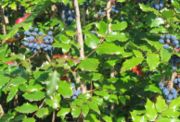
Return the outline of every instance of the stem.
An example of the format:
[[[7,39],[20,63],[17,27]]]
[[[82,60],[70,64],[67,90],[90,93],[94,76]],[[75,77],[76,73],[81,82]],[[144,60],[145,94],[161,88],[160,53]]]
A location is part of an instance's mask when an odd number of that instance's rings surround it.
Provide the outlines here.
[[[167,83],[169,84],[169,88],[172,89],[173,87],[173,82],[177,75],[177,73],[175,72],[173,72],[171,78],[171,80]]]
[[[84,59],[85,58],[84,49],[84,43],[82,31],[80,17],[80,12],[78,2],[78,0],[74,0],[74,6],[76,15],[76,19],[77,33],[77,39],[80,46],[80,59]],[[84,93],[85,93],[87,89],[87,88],[84,82],[82,82],[81,86],[80,86],[83,94]],[[80,80],[80,76],[79,78],[76,78]]]
[[[1,118],[4,114],[4,111],[0,103],[0,116]]]
[[[112,32],[112,28],[111,25],[112,27],[111,22],[111,13],[110,15],[112,8],[112,2],[115,2],[113,0],[109,0],[107,3],[106,8],[106,14],[109,25],[108,23],[108,33],[111,33]],[[115,77],[116,72],[115,72],[114,68],[113,68],[110,74],[110,77],[113,77],[111,78]]]
[[[52,122],[55,122],[55,110],[52,115]]]
[[[110,23],[111,19],[110,12],[111,12],[112,4],[111,0],[110,0],[107,2],[106,9],[106,14],[108,22],[109,22],[108,27],[108,33],[112,32],[111,25],[111,21]]]
[[[5,35],[7,33],[6,28],[6,24],[4,12],[4,7],[3,9],[1,5],[0,7],[0,14],[2,18],[2,33]]]
[[[74,0],[74,4],[76,16],[76,20],[77,32],[77,39],[80,46],[80,58],[83,59],[84,59],[85,55],[84,54],[84,44],[82,31],[80,17],[80,13],[79,9],[78,0]]]

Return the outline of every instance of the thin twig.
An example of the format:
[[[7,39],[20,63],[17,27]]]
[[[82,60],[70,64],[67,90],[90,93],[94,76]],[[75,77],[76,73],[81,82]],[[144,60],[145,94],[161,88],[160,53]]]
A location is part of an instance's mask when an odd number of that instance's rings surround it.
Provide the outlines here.
[[[85,55],[84,54],[84,44],[82,31],[80,17],[80,13],[79,9],[78,0],[74,0],[74,4],[76,16],[76,20],[77,32],[77,39],[80,46],[80,58],[83,59],[84,59]]]
[[[77,33],[77,39],[80,46],[80,52],[79,50],[80,54],[80,58],[82,61],[85,57],[84,50],[84,43],[82,31],[80,17],[80,10],[79,9],[78,0],[74,0],[74,6],[76,15],[76,19]],[[85,83],[83,82],[82,81],[81,86],[82,93],[86,93],[87,88]],[[80,78],[78,75],[77,78],[78,79],[80,80]]]
[[[6,24],[4,12],[4,7],[3,9],[1,5],[0,7],[0,12],[2,19],[2,32],[4,35],[7,34],[6,28]]]
[[[107,2],[106,9],[106,14],[108,22],[109,22],[108,27],[108,33],[112,32],[111,26],[111,22],[109,21],[111,21],[111,17],[110,13],[112,9],[112,4],[111,0],[110,0]]]
[[[0,116],[1,118],[4,114],[4,111],[0,103]]]
[[[52,115],[52,122],[55,122],[55,118],[56,116],[55,117],[55,113],[56,115],[55,110]]]

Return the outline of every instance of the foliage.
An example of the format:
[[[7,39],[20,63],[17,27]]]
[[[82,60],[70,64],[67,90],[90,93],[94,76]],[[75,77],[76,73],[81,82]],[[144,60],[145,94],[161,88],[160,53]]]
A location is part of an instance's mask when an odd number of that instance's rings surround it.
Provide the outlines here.
[[[79,4],[84,45],[85,58],[83,59],[79,56],[81,45],[77,39],[76,25],[77,19],[75,13],[75,9],[72,1],[66,0],[36,0],[32,1],[22,0],[2,0],[0,5],[2,10],[4,10],[4,14],[0,19],[2,21],[1,26],[6,26],[7,35],[1,33],[0,38],[1,42],[0,47],[0,121],[5,122],[10,122],[27,121],[31,122],[40,121],[77,121],[98,122],[102,121],[107,122],[116,122],[133,121],[137,122],[156,121],[161,122],[178,121],[180,108],[179,99],[179,94],[180,90],[178,82],[180,61],[179,60],[180,52],[179,54],[180,26],[180,4],[179,0],[165,1],[158,3],[150,1],[138,0],[110,0],[111,5],[110,18],[108,18],[108,0],[78,0]],[[177,94],[173,99],[167,100],[166,96],[159,85],[160,81],[164,88],[176,90]],[[173,37],[174,45],[168,42]],[[164,49],[164,43],[168,44],[168,49]],[[10,21],[6,23],[3,21],[4,17]],[[15,21],[20,18],[24,20]],[[166,38],[167,34],[170,37]],[[176,73],[174,77],[171,76]],[[174,84],[170,81],[174,81]]]

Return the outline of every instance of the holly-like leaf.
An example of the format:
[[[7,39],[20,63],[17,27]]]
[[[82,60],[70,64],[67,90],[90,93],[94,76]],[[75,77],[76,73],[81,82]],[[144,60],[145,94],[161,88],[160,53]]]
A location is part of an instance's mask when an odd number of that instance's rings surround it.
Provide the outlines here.
[[[147,63],[149,66],[150,70],[155,70],[159,64],[160,62],[159,55],[154,53],[148,53],[147,56],[147,60],[146,58]]]
[[[79,116],[81,112],[81,108],[76,106],[72,106],[72,108],[70,109],[72,109],[71,113],[74,118],[80,117]]]
[[[124,51],[122,47],[118,46],[113,43],[110,43],[104,42],[102,45],[97,48],[96,52],[101,55],[102,54],[107,54],[111,55],[118,54],[116,55],[123,53]]]
[[[81,106],[82,113],[84,117],[86,117],[89,111],[89,106],[86,104],[85,104]]]
[[[70,112],[70,108],[61,108],[59,112],[58,111],[57,116],[63,118]]]
[[[34,122],[37,121],[33,118],[24,118],[22,122]]]
[[[133,67],[139,64],[143,61],[143,58],[141,57],[134,57],[130,59],[128,59],[123,63],[121,71],[122,72],[132,69]]]
[[[166,63],[168,62],[171,57],[171,54],[167,49],[161,48],[160,54],[161,58],[161,62]]]
[[[14,98],[18,91],[18,87],[15,86],[11,88],[7,97],[7,102],[9,102]]]
[[[59,89],[58,90],[59,92],[62,96],[70,98],[72,95],[73,94],[71,84],[65,81],[61,81],[59,84]]]
[[[39,118],[43,118],[47,116],[48,114],[49,116],[49,112],[48,108],[41,108],[36,112],[36,116]]]
[[[59,78],[60,76],[58,72],[57,71],[53,71],[53,72],[49,74],[49,78],[47,82],[46,80],[47,88],[47,94],[50,96],[58,89],[60,80]]]
[[[81,62],[78,67],[82,70],[85,71],[96,71],[100,62],[99,63],[98,59],[92,58],[88,58],[82,61]]]
[[[15,108],[16,111],[20,113],[24,113],[27,114],[32,113],[38,110],[38,109],[37,105],[35,105],[28,103],[24,103],[24,104]]]
[[[167,109],[168,107],[165,101],[162,97],[158,96],[160,97],[157,97],[156,104],[155,105],[158,112],[161,112]]]
[[[100,113],[100,112],[99,108],[97,104],[91,101],[89,101],[88,104],[90,109],[98,113],[99,115]]]
[[[152,102],[148,99],[145,106],[146,110],[146,115],[150,121],[154,121],[156,119],[157,115],[157,113],[154,103]]]
[[[45,96],[45,93],[41,91],[35,91],[37,92],[27,93],[23,94],[23,97],[28,100],[31,101],[38,101],[42,100]]]
[[[117,22],[116,24],[112,24],[112,30],[117,31],[121,31],[127,28],[127,24],[128,26],[127,22],[123,21],[124,22]]]

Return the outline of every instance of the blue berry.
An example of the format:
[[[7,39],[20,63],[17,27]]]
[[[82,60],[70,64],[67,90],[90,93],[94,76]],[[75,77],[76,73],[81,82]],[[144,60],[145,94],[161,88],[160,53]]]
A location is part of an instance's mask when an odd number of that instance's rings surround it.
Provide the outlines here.
[[[165,49],[169,49],[170,48],[168,44],[166,44],[163,46]]]
[[[173,43],[173,45],[178,45],[179,43],[179,41],[178,40],[174,40]]]
[[[52,31],[49,31],[48,34],[49,35],[51,36],[53,33]]]
[[[25,31],[24,33],[25,35],[29,35],[32,34],[28,31]]]
[[[176,36],[171,35],[170,39],[172,40],[176,40]]]
[[[170,39],[171,35],[168,34],[166,35],[165,36],[166,39]]]
[[[163,93],[166,95],[170,94],[169,93],[169,92],[168,88],[164,87],[163,89]]]
[[[37,33],[41,36],[42,34],[43,36],[43,32],[42,32]]]
[[[38,32],[38,28],[35,28],[34,31]]]
[[[159,84],[160,89],[163,89],[164,87],[164,85],[161,81]]]
[[[160,39],[159,42],[163,44],[165,43],[163,39]]]

